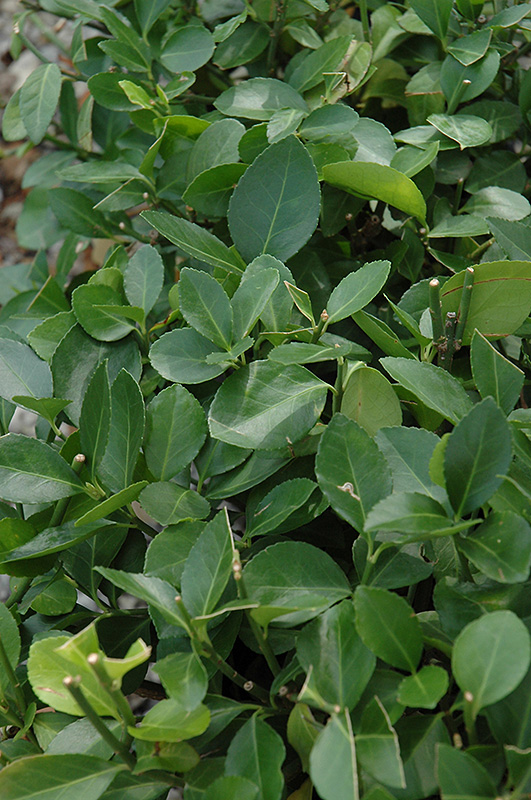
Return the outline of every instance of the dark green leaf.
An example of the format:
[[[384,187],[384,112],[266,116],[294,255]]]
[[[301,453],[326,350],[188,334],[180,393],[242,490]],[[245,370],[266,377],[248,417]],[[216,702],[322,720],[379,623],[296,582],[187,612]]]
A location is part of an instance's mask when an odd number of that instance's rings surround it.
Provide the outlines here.
[[[352,36],[338,36],[324,43],[314,51],[309,53],[295,69],[289,78],[289,84],[300,93],[310,90],[325,80],[325,74],[339,72],[345,69],[346,58],[352,43]]]
[[[382,427],[387,426],[400,425],[402,421],[402,413],[399,400],[389,381],[377,370],[367,367],[361,367],[351,373],[344,390],[340,410],[347,418],[354,420],[372,436]]]
[[[275,111],[285,108],[296,108],[306,112],[308,108],[300,94],[287,84],[281,81],[270,78],[251,78],[223,92],[213,105],[222,113],[230,116],[261,120],[269,120]]]
[[[147,513],[163,525],[168,525],[191,519],[202,519],[210,513],[210,506],[205,499],[195,492],[168,481],[169,482],[158,482],[149,484],[142,492],[139,501]]]
[[[214,343],[217,347],[230,350],[232,339],[233,318],[231,305],[227,294],[218,282],[205,272],[186,268],[181,271],[179,283],[179,301],[181,312],[188,323],[199,333]]]
[[[222,509],[206,527],[192,548],[188,557],[182,574],[181,585],[183,601],[186,608],[192,616],[205,616],[214,610],[232,574],[233,546],[232,536],[227,511]]]
[[[307,502],[317,487],[314,482],[306,478],[295,478],[274,487],[258,504],[247,524],[246,531],[246,536],[252,537],[273,532],[283,524],[293,513]]]
[[[326,726],[320,733],[310,753],[310,776],[323,800],[359,800],[358,769],[357,765],[355,739],[349,714],[346,710],[343,714],[334,714],[330,717]]]
[[[61,73],[59,67],[53,63],[45,63],[38,66],[28,77],[21,88],[19,100],[21,117],[28,134],[34,144],[38,144],[44,136],[53,117],[58,103],[61,87]]]
[[[144,433],[145,412],[141,390],[135,379],[130,373],[123,368],[111,386],[111,415],[109,433],[106,449],[99,468],[98,473],[106,485],[114,492],[118,492],[128,487],[132,482],[133,473],[138,457]]]
[[[378,293],[384,285],[391,269],[390,261],[377,261],[368,264],[356,271],[351,273],[339,283],[330,296],[327,305],[327,311],[329,315],[329,325],[351,315],[365,307]]]
[[[147,315],[155,304],[162,288],[164,269],[161,257],[153,247],[143,246],[133,255],[124,272],[124,288],[129,303],[133,306],[141,307]]]
[[[71,468],[57,452],[44,442],[19,434],[10,434],[0,437],[0,495],[3,499],[20,503],[30,503],[49,502],[73,495],[83,491],[83,484]]]
[[[219,375],[228,368],[228,363],[209,364],[206,360],[207,356],[219,352],[213,344],[191,328],[174,329],[165,334],[151,346],[150,359],[152,365],[163,377],[175,382],[187,384],[200,383],[211,379]]]
[[[514,408],[523,385],[524,375],[522,371],[506,358],[494,347],[488,341],[482,334],[476,331],[472,338],[470,354],[472,371],[475,383],[482,397],[492,396],[499,407],[507,414]]]
[[[203,25],[189,24],[171,33],[162,48],[160,58],[164,66],[173,73],[177,73],[185,71],[195,71],[209,60],[214,50],[215,45],[212,35]]]
[[[26,345],[14,340],[2,338],[0,342],[0,396],[11,402],[14,395],[23,395],[35,398],[50,397],[52,393],[52,382],[50,369],[46,362],[37,357],[32,349]]]
[[[512,512],[492,512],[485,521],[469,535],[459,540],[459,547],[469,560],[485,575],[495,581],[502,583],[515,583],[527,581],[531,560],[531,528],[524,518]]]
[[[472,755],[445,744],[437,744],[437,778],[443,800],[457,800],[457,798],[474,798],[474,800],[493,800],[497,795],[496,786],[486,770]]]
[[[228,776],[234,775],[246,778],[258,786],[261,799],[266,800],[280,800],[284,782],[281,767],[285,757],[285,747],[279,734],[260,718],[253,715],[240,729],[229,745],[227,753],[225,770]]]
[[[145,574],[158,577],[176,586],[180,586],[181,578],[186,560],[193,546],[197,541],[205,526],[205,522],[195,521],[180,522],[177,526],[169,526],[155,537],[150,544],[147,551],[145,561]]]
[[[118,772],[125,767],[121,764],[82,754],[54,755],[39,754],[15,761],[3,769],[0,775],[0,790],[5,800],[42,800],[53,795],[68,800],[76,800],[82,792],[84,800],[98,800]]]

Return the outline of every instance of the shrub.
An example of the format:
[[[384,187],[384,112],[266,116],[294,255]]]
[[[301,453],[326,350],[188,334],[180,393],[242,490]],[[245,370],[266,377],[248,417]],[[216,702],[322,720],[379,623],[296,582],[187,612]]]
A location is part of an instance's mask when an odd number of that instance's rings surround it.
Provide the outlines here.
[[[32,19],[55,41],[42,10],[65,22],[72,39],[57,64],[44,59],[6,105],[3,138],[43,153],[25,174],[28,195],[17,227],[20,245],[38,251],[32,263],[5,268],[0,293],[0,560],[13,592],[0,610],[2,800],[59,796],[65,800],[154,800],[181,786],[186,800],[321,800],[525,797],[531,786],[529,579],[531,560],[529,353],[531,294],[531,218],[527,192],[531,86],[524,59],[531,43],[530,5],[464,0],[410,0],[405,4],[206,0],[199,5],[171,0],[96,3],[91,0],[40,0],[17,15],[13,53],[36,48],[26,27]],[[98,239],[109,241],[101,268],[69,277],[77,257]],[[16,405],[37,412],[36,438],[7,432]],[[140,710],[125,698],[135,693],[154,701]]]

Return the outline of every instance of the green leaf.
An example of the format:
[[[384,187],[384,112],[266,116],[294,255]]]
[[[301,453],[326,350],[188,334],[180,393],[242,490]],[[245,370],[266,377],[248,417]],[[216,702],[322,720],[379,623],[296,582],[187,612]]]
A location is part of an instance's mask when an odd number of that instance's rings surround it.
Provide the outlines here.
[[[9,564],[30,559],[35,559],[65,550],[100,531],[112,532],[115,524],[111,522],[101,523],[90,523],[82,529],[77,528],[74,521],[70,521],[58,526],[44,529],[27,542],[6,553],[2,554],[3,563]]]
[[[238,341],[249,335],[279,283],[279,273],[277,269],[267,267],[249,274],[247,269],[239,286],[231,300],[234,324],[233,339]]]
[[[124,287],[126,296],[130,304],[142,308],[147,316],[155,304],[162,288],[164,273],[164,267],[161,257],[154,247],[142,246],[131,258],[124,272]]]
[[[39,357],[48,362],[50,362],[55,351],[60,341],[76,323],[75,314],[71,311],[58,313],[46,319],[32,330],[28,335],[28,342]]]
[[[323,166],[323,178],[328,183],[365,199],[377,199],[390,205],[418,219],[421,223],[425,224],[426,206],[423,196],[413,181],[402,173],[388,166],[378,163],[346,161]]]
[[[500,63],[500,56],[496,49],[492,48],[487,51],[485,56],[468,66],[464,66],[449,53],[443,62],[440,74],[440,84],[448,103],[448,112],[453,113],[458,104],[467,102],[482,94],[490,85],[496,77]],[[465,86],[463,91],[463,81],[470,81]]]
[[[218,347],[230,350],[232,339],[233,318],[231,305],[227,294],[218,282],[205,272],[185,268],[181,272],[179,283],[179,301],[181,312],[188,323],[203,336],[211,341]]]
[[[308,112],[308,107],[299,93],[285,82],[271,78],[251,78],[223,92],[213,104],[222,113],[228,116],[260,120],[269,120],[275,111],[285,108],[293,108]]]
[[[497,405],[507,414],[513,409],[520,395],[524,380],[524,375],[522,371],[506,358],[494,347],[487,340],[477,329],[472,338],[470,353],[472,372],[476,386],[482,397],[493,397]]]
[[[133,727],[128,727],[129,734],[143,741],[177,742],[198,736],[206,730],[210,721],[210,713],[206,705],[201,704],[190,711],[185,711],[178,701],[167,699],[158,702],[142,719],[140,725]]]
[[[419,622],[406,600],[398,595],[383,589],[359,585],[354,596],[354,602],[356,613],[356,627],[364,643],[376,656],[392,666],[412,673],[416,671],[423,649],[423,638]]]
[[[466,556],[483,574],[497,582],[513,584],[526,581],[529,575],[531,560],[531,528],[523,517],[512,512],[492,512],[483,523],[467,536],[459,539],[459,548]]]
[[[394,357],[403,358],[415,359],[415,355],[405,347],[396,332],[380,319],[362,310],[352,315],[355,322],[377,345],[386,354]]]
[[[21,639],[17,624],[13,616],[4,604],[0,602],[0,635],[2,644],[8,661],[14,670],[18,665],[21,652]],[[4,691],[9,687],[10,683],[9,678],[4,668],[0,674],[0,685]]]
[[[138,110],[138,107],[130,100],[121,84],[125,81],[123,72],[116,72],[112,73],[102,72],[91,76],[87,82],[88,89],[96,102],[105,108],[114,111],[131,111]],[[127,88],[130,93],[132,85],[138,85],[139,89],[142,89],[140,82],[129,79],[127,82]]]
[[[83,454],[87,457],[92,479],[94,478],[97,470],[103,458],[107,445],[110,427],[111,407],[111,396],[108,375],[107,362],[105,361],[96,368],[86,390],[80,416],[80,440]]]
[[[222,776],[213,781],[207,788],[204,794],[204,800],[255,800],[259,791],[259,787],[251,781],[241,776]]]
[[[225,371],[229,365],[228,361],[230,357],[227,352],[227,363],[209,364],[206,360],[207,356],[219,352],[213,344],[191,328],[183,328],[173,330],[165,334],[152,345],[149,356],[152,366],[163,377],[171,381],[187,384],[201,383],[216,377]]]
[[[343,714],[333,714],[329,719],[326,726],[320,733],[310,753],[310,775],[320,796],[325,800],[359,800],[359,790],[355,740],[352,728],[352,723],[349,715],[346,710]]]
[[[101,284],[88,284],[78,287],[72,294],[72,305],[78,322],[89,335],[101,341],[116,341],[128,335],[135,326],[134,321],[143,321],[144,316],[143,311],[139,308],[123,305],[120,294],[109,286]]]
[[[354,420],[349,420],[343,415],[335,414],[322,437],[316,459],[315,471],[320,486],[336,513],[359,531],[363,531],[367,514],[372,506],[391,492],[392,486],[390,472],[384,458],[373,439]]]
[[[49,190],[47,194],[49,203],[54,214],[62,227],[84,236],[106,238],[110,235],[110,230],[112,226],[101,212],[94,208],[93,200],[83,193],[73,189],[61,187]]]
[[[71,753],[67,755],[50,755],[46,754],[32,755],[20,760],[15,761],[3,769],[0,774],[0,790],[5,800],[44,800],[50,796],[60,797],[64,800],[76,800],[82,792],[83,800],[98,800],[120,770],[125,769],[125,765],[86,755]]]
[[[325,143],[332,142],[347,147],[351,147],[353,143],[353,135],[352,130],[357,124],[359,120],[359,115],[352,107],[341,104],[327,105],[315,109],[303,122],[300,129],[300,134],[304,139],[312,142]]]
[[[297,441],[307,434],[318,420],[326,401],[327,386],[301,365],[285,367],[266,361],[258,361],[238,370],[225,381],[217,392],[210,409],[209,420],[210,433],[213,437],[237,446],[264,449],[280,448]]]
[[[130,485],[105,500],[79,517],[76,521],[76,526],[84,525],[108,516],[115,511],[123,507],[128,505],[134,501],[148,482],[144,480]]]
[[[441,667],[432,665],[422,667],[420,671],[403,679],[399,687],[399,692],[398,696],[399,702],[406,706],[413,708],[419,708],[434,709],[445,694],[448,688],[449,680],[447,671]]]
[[[186,189],[182,196],[183,201],[200,213],[208,217],[223,217],[227,215],[230,198],[236,185],[247,168],[247,164],[235,163],[231,164],[225,163],[205,170],[196,176]]]
[[[201,133],[192,148],[187,162],[186,175],[187,182],[191,182],[204,171],[221,164],[230,164],[239,161],[238,143],[245,132],[245,127],[235,119],[221,119],[213,123]]]
[[[246,536],[250,537],[267,534],[276,531],[293,513],[307,502],[317,487],[315,483],[307,478],[295,478],[275,486],[259,503],[248,520],[246,528]]]
[[[201,661],[194,653],[178,653],[171,654],[156,662],[154,669],[159,676],[168,696],[187,711],[193,711],[203,700],[206,694],[208,686],[208,679],[206,670]]]
[[[324,43],[314,51],[307,54],[306,56],[290,75],[288,81],[291,86],[301,94],[313,88],[325,80],[325,74],[345,71],[347,56],[351,47],[352,41],[352,36],[337,36]]]
[[[259,797],[263,800],[280,800],[284,784],[284,780],[281,769],[285,756],[285,747],[279,734],[258,716],[254,716],[244,723],[232,740],[228,748],[225,765],[226,774],[246,778],[254,783],[259,789]]]
[[[58,415],[70,402],[70,401],[59,398],[46,397],[37,399],[22,395],[14,395],[12,399],[18,405],[35,412],[50,423],[54,421]]]
[[[215,64],[224,69],[228,69],[248,63],[258,57],[266,48],[270,41],[269,34],[267,27],[247,19],[233,31],[233,33],[218,44],[213,60]]]
[[[452,657],[452,672],[457,683],[463,692],[470,696],[467,700],[471,705],[471,709],[474,716],[483,708],[503,699],[518,686],[527,672],[531,658],[531,650],[529,634],[524,624],[512,611],[499,610],[484,615],[466,625],[455,640]]]
[[[302,342],[292,342],[275,347],[269,354],[268,357],[271,361],[288,365],[293,364],[299,364],[318,363],[324,361],[336,360],[341,357],[351,355],[351,349],[346,341],[344,344],[337,343],[323,346],[322,344],[314,344]],[[360,352],[360,356],[364,353]]]
[[[213,611],[225,589],[232,573],[233,549],[232,535],[226,508],[217,514],[212,521],[208,523],[189,553],[183,572],[181,580],[181,588],[184,605],[188,612],[195,617],[207,615]]]
[[[382,427],[387,426],[400,425],[402,421],[402,413],[399,400],[389,381],[377,370],[367,367],[362,367],[352,372],[345,387],[341,403],[340,411],[348,418],[354,420],[372,436]]]
[[[153,25],[162,14],[168,9],[171,4],[171,0],[135,0],[134,4],[136,16],[140,25],[144,37],[146,37]]]
[[[83,491],[83,484],[65,460],[53,448],[41,441],[19,434],[10,433],[0,437],[0,496],[5,500],[22,503],[34,503],[51,502]]]
[[[313,618],[332,605],[350,594],[350,586],[342,570],[325,552],[306,543],[285,541],[275,544],[261,551],[251,559],[244,568],[243,575],[249,600],[260,604],[261,608],[254,609],[251,614],[261,624],[266,625],[271,618],[268,607],[277,611],[274,615],[280,617],[275,624],[286,625],[295,625]]]
[[[34,398],[50,397],[52,393],[52,381],[50,369],[47,363],[39,358],[30,347],[17,341],[10,339],[0,338],[0,396],[6,400],[11,401],[14,395],[30,396]]]
[[[157,480],[165,481],[171,479],[189,464],[199,451],[205,439],[207,430],[204,412],[198,401],[182,386],[174,385],[168,387],[154,397],[147,407],[146,414],[146,428],[144,440],[144,452],[148,468]],[[186,426],[182,426],[183,420],[186,420]]]
[[[304,317],[308,319],[313,327],[315,327],[315,319],[313,313],[311,300],[308,293],[287,281],[283,282],[293,302]]]
[[[490,186],[479,190],[464,205],[461,210],[469,213],[491,218],[500,218],[513,221],[521,220],[531,214],[531,206],[528,200],[521,194],[512,190],[495,186]]]
[[[440,441],[437,435],[426,430],[412,427],[394,427],[380,429],[375,438],[378,446],[384,455],[392,473],[393,489],[394,493],[406,491],[419,492],[440,500],[441,496],[440,488],[433,483],[430,474],[430,462],[436,446]]]
[[[353,709],[359,701],[375,669],[376,659],[372,652],[365,646],[356,630],[354,606],[348,599],[333,607],[305,626],[297,638],[297,658],[308,674],[302,694],[311,698],[314,692],[330,705]]]
[[[484,56],[490,44],[492,36],[492,31],[488,29],[480,29],[468,35],[457,39],[449,46],[447,51],[465,66],[468,66]]]
[[[207,501],[196,492],[184,488],[170,481],[150,483],[141,493],[139,501],[147,513],[163,525],[167,525],[190,519],[201,519],[207,516],[210,511],[210,506]]]
[[[142,394],[139,385],[131,374],[123,368],[111,386],[111,418],[107,446],[98,471],[99,475],[106,485],[114,492],[118,492],[128,487],[132,482],[132,477],[139,453],[144,433],[145,412]]]
[[[356,742],[357,756],[360,766],[376,779],[388,786],[404,790],[406,786],[404,771],[397,734],[393,727],[389,716],[381,700],[376,696],[366,707],[361,720],[361,727],[356,736]]]
[[[493,495],[503,482],[503,476],[507,473],[511,460],[512,449],[510,429],[503,413],[491,398],[487,398],[471,409],[467,415],[460,421],[451,434],[446,445],[444,460],[444,473],[448,495],[457,517],[465,516],[478,508]]]
[[[410,6],[420,18],[441,41],[445,41],[452,9],[452,0],[410,0]]]
[[[492,133],[492,129],[488,122],[480,117],[462,114],[451,116],[444,114],[432,114],[426,119],[429,123],[446,136],[458,142],[461,150],[470,147],[476,147],[486,143],[490,140]]]
[[[331,294],[327,304],[327,309],[329,316],[329,325],[355,313],[365,307],[378,293],[384,285],[390,272],[391,266],[390,261],[377,261],[365,265],[359,270],[352,272],[341,281]]]
[[[143,179],[142,174],[134,167],[130,164],[123,162],[95,161],[64,167],[58,170],[56,174],[65,181],[87,183],[94,183],[98,184],[110,182],[112,183],[126,181],[132,178]]]
[[[489,218],[488,222],[490,229],[496,240],[509,259],[519,259],[522,261],[527,261],[531,260],[531,246],[529,243],[529,227],[523,223],[492,218]]]
[[[442,530],[449,533],[453,523],[446,514],[443,506],[438,502],[428,495],[414,492],[399,492],[390,495],[382,500],[373,507],[367,516],[365,530],[370,531],[385,530],[408,534],[408,539],[416,539],[429,538],[429,534],[436,534],[441,535]]]
[[[474,800],[493,800],[497,795],[496,786],[486,770],[472,755],[440,742],[437,746],[437,779],[441,792],[442,800],[457,800],[457,798],[474,798]]]
[[[198,521],[180,522],[177,526],[169,526],[156,536],[148,547],[145,560],[145,574],[158,577],[178,587],[180,583],[185,563],[190,551],[204,529],[206,523]]]
[[[420,362],[411,359],[387,357],[379,360],[383,367],[400,385],[414,394],[424,404],[455,424],[471,410],[471,402],[458,380],[441,368],[425,362]]]
[[[272,145],[259,155],[241,178],[231,198],[228,215],[229,228],[235,244],[244,259],[248,261],[263,253],[269,253],[284,261],[300,250],[314,232],[318,220],[320,196],[317,174],[312,160],[306,148],[293,136],[289,136]]]
[[[61,89],[61,73],[59,67],[53,63],[46,63],[38,66],[25,81],[20,91],[19,101],[21,117],[29,136],[34,144],[38,144],[44,136],[51,122],[57,106]]]
[[[490,233],[490,228],[485,219],[479,216],[470,214],[464,214],[460,216],[447,216],[427,233],[430,238],[444,238],[453,237],[457,238],[481,236]]]
[[[152,211],[144,211],[141,216],[151,225],[174,244],[187,254],[214,267],[220,267],[228,272],[232,272],[238,274],[242,274],[242,262],[222,241],[205,229],[188,221],[162,212]]]
[[[97,566],[95,570],[112,583],[131,595],[144,601],[154,608],[166,620],[172,625],[184,628],[182,618],[175,603],[176,589],[166,581],[159,578],[142,574],[129,573],[124,571]]]
[[[214,51],[215,44],[212,35],[202,24],[188,24],[171,33],[163,45],[160,55],[160,59],[164,66],[173,73],[188,71],[193,72],[208,62]]]
[[[306,704],[298,702],[294,704],[289,716],[287,726],[287,739],[291,746],[295,749],[301,760],[302,767],[305,772],[308,772],[309,766],[309,757],[311,750],[319,732],[316,721],[309,708]]]
[[[10,97],[5,107],[2,119],[2,136],[6,142],[23,140],[27,134],[25,126],[22,120],[20,109],[20,96],[21,90],[17,89]]]

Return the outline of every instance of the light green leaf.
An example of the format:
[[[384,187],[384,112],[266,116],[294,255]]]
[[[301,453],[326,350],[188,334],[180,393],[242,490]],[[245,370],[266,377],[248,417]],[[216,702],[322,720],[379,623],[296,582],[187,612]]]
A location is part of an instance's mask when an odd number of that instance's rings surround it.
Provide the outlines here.
[[[82,795],[84,800],[98,800],[120,770],[125,769],[125,765],[108,761],[92,756],[71,753],[67,755],[50,755],[46,754],[32,755],[20,760],[16,760],[3,769],[0,774],[0,790],[3,800],[42,800],[54,796],[63,800],[76,800]]]
[[[246,778],[258,786],[261,800],[280,800],[284,784],[284,780],[281,769],[285,756],[285,747],[279,734],[264,721],[255,715],[245,722],[230,743],[227,753],[225,765],[226,774]]]
[[[175,601],[176,590],[170,583],[157,577],[147,576],[141,573],[136,574],[109,568],[98,566],[94,568],[106,579],[126,592],[144,601],[154,608],[166,620],[172,625],[179,627],[184,627],[182,619]]]
[[[147,316],[157,300],[161,290],[164,276],[164,267],[161,257],[154,247],[144,246],[135,252],[124,271],[124,288],[129,303],[133,306],[141,307]]]
[[[472,372],[476,386],[483,399],[488,396],[493,397],[499,407],[507,414],[514,408],[523,385],[524,373],[515,365],[503,356],[477,329],[472,338],[470,353]]]
[[[24,83],[20,91],[19,101],[21,117],[29,136],[34,144],[38,144],[44,136],[53,117],[58,103],[61,87],[61,72],[56,63],[45,63],[38,66],[29,76]]]
[[[210,713],[206,705],[200,704],[190,711],[183,709],[179,702],[172,699],[167,699],[158,702],[142,719],[140,725],[128,728],[129,733],[136,738],[145,741],[178,742],[201,735],[208,727],[210,720]]]
[[[438,502],[428,495],[414,492],[399,492],[390,495],[382,500],[373,507],[367,516],[365,530],[370,531],[386,530],[399,533],[408,534],[408,540],[427,539],[432,534],[451,533],[452,522],[448,517],[443,506]]]
[[[204,616],[212,612],[216,606],[232,574],[233,548],[232,535],[226,508],[217,514],[212,521],[208,523],[189,553],[183,572],[181,580],[181,588],[184,605],[192,616]]]
[[[208,356],[219,352],[214,344],[191,328],[182,328],[173,330],[165,334],[152,345],[149,356],[152,366],[163,377],[171,381],[186,384],[202,383],[223,373],[229,366],[228,360],[230,356],[226,354],[227,362],[211,364],[206,361]]]
[[[168,696],[175,701],[186,711],[193,711],[204,699],[208,686],[208,679],[206,670],[201,661],[195,653],[184,653],[178,652],[171,654],[156,662],[154,669],[159,676]]]
[[[441,41],[445,41],[452,9],[452,0],[410,0],[410,5],[418,16]]]
[[[443,114],[432,114],[426,119],[429,123],[446,136],[458,142],[461,151],[468,147],[475,147],[480,146],[486,143],[490,140],[492,133],[492,129],[488,122],[480,117],[462,114],[452,116]]]
[[[399,702],[406,706],[413,708],[419,708],[434,709],[445,694],[448,688],[449,680],[447,671],[441,667],[430,665],[422,667],[420,671],[403,679],[399,687],[399,692],[398,696]]]
[[[172,73],[177,73],[187,71],[193,72],[205,64],[213,54],[215,45],[212,35],[204,26],[196,24],[190,24],[173,31],[163,44],[160,55],[160,59],[164,66]]]
[[[313,88],[324,81],[324,74],[344,71],[346,66],[346,58],[352,43],[352,36],[337,36],[324,43],[314,51],[308,54],[289,76],[289,83],[295,90],[301,94]]]
[[[448,52],[462,64],[468,66],[484,56],[490,44],[492,36],[492,30],[486,29],[480,29],[466,36],[456,39],[448,48]]]
[[[462,207],[462,211],[480,216],[500,218],[507,220],[519,220],[531,215],[531,206],[528,200],[518,192],[496,186],[490,186],[479,190]]]
[[[34,398],[50,397],[52,393],[52,381],[50,368],[47,363],[39,358],[30,347],[12,339],[0,338],[0,396],[6,400],[11,401],[14,395],[30,396]]]
[[[326,726],[319,735],[310,754],[310,775],[315,786],[323,800],[359,800],[358,769],[357,765],[355,739],[349,714],[346,710],[343,714],[333,714],[329,719]]]
[[[304,111],[308,110],[306,103],[298,92],[286,83],[272,78],[252,78],[224,91],[214,103],[215,107],[222,113],[228,116],[262,120],[269,120],[275,111],[285,108],[295,108]]]
[[[424,225],[426,214],[426,204],[420,191],[410,178],[397,170],[382,164],[357,161],[357,162],[346,161],[324,166],[323,171],[324,180],[331,184],[362,198],[369,199],[378,199],[416,218]]]
[[[329,315],[329,325],[355,313],[365,307],[378,293],[384,285],[391,269],[390,261],[376,261],[365,265],[360,269],[347,275],[332,292],[327,304],[327,311]]]
[[[382,427],[387,426],[400,425],[402,421],[402,413],[399,400],[389,381],[377,370],[367,367],[361,367],[351,373],[343,393],[340,410],[347,418],[354,420],[372,436]]]
[[[210,506],[206,500],[196,492],[182,487],[175,483],[169,481],[151,483],[142,490],[139,501],[147,513],[163,525],[175,524],[181,521],[192,519],[201,519],[207,516],[210,510]]]

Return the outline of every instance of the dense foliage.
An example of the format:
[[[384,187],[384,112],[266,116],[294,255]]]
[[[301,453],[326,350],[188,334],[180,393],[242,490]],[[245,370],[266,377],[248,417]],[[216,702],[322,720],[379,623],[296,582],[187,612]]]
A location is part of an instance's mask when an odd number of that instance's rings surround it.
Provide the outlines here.
[[[0,570],[11,577],[11,597],[0,608],[1,800],[58,796],[65,800],[154,800],[181,786],[186,800],[421,800],[425,798],[524,798],[531,790],[531,488],[531,349],[531,210],[528,199],[531,74],[524,69],[531,44],[531,4],[461,0],[327,2],[323,0],[114,0],[41,0],[22,4],[11,49],[39,52],[27,25],[38,16],[40,31],[64,50],[58,63],[42,62],[4,108],[3,137],[21,152],[38,145],[41,154],[23,178],[29,192],[17,228],[20,245],[37,252],[33,262],[3,269],[0,286]],[[36,438],[6,432],[16,405],[37,412]],[[80,253],[94,251],[97,239],[107,240],[102,268],[68,277]],[[125,698],[134,693],[152,700],[139,717]]]

